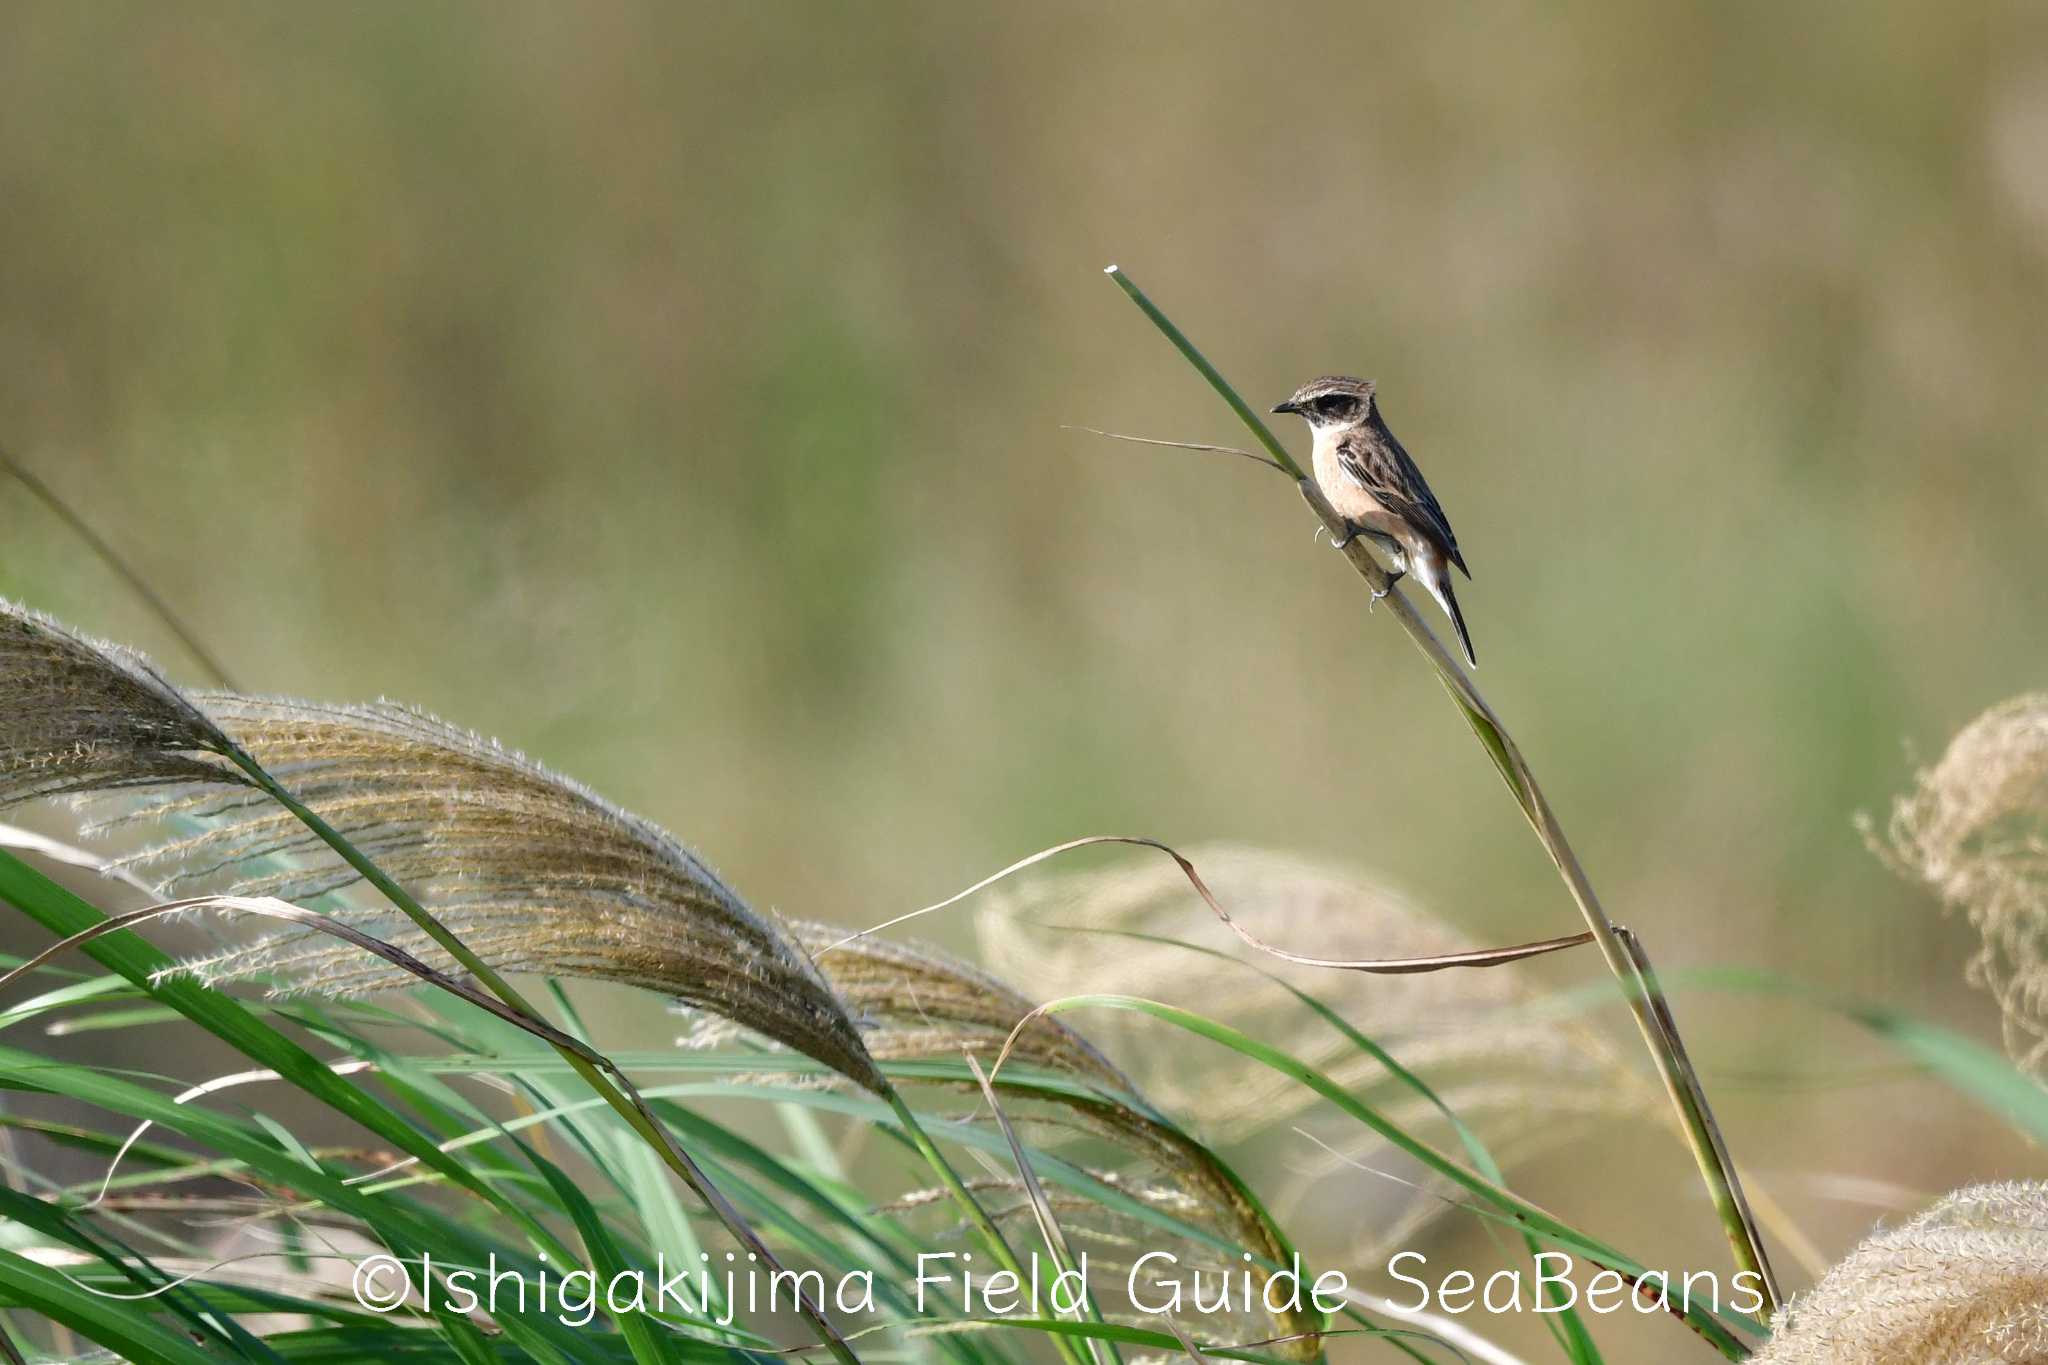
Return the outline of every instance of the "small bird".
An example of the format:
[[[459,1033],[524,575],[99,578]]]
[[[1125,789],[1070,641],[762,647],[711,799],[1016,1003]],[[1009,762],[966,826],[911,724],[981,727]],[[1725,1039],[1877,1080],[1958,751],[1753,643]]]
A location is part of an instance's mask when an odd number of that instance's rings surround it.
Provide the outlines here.
[[[1346,521],[1347,535],[1335,544],[1340,548],[1361,533],[1391,559],[1393,580],[1412,571],[1451,619],[1468,663],[1476,668],[1476,657],[1453,590],[1450,565],[1471,577],[1445,514],[1414,462],[1386,425],[1376,403],[1374,382],[1343,376],[1327,376],[1310,382],[1271,411],[1301,415],[1313,431],[1313,471],[1325,498]]]

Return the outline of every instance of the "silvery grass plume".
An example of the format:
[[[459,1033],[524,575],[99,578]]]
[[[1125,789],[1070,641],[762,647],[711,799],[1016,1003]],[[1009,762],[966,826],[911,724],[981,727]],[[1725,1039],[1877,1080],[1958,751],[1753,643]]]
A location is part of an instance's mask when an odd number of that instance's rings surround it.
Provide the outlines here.
[[[119,862],[170,895],[195,888],[305,902],[352,888],[361,878],[300,822],[221,760],[239,747],[415,895],[484,958],[503,968],[604,975],[666,992],[798,1050],[874,1090],[884,1085],[855,1025],[806,957],[672,836],[497,744],[397,705],[337,706],[177,690],[136,654],[81,638],[34,612],[0,603],[0,805],[52,794],[121,793],[129,808],[94,829],[146,824],[174,833]],[[276,990],[351,995],[413,983],[410,975],[309,930],[284,930],[185,967],[210,983],[264,976]],[[377,898],[334,897],[333,914],[445,971],[456,965],[403,915]]]
[[[856,1025],[805,954],[670,834],[495,742],[398,705],[337,706],[202,692],[200,704],[249,754],[423,903],[484,960],[503,971],[592,976],[660,991],[805,1053],[873,1090],[883,1085]],[[133,853],[122,864],[176,895],[203,887],[305,903],[352,886],[359,877],[289,814],[262,798],[178,783],[155,789],[113,822],[201,826]],[[291,990],[352,997],[415,984],[409,974],[310,931],[287,930],[186,966],[209,983],[262,977]],[[446,971],[455,967],[430,939],[394,910],[377,904],[342,911],[356,925]]]
[[[1780,1314],[1771,1341],[1751,1359],[1755,1365],[2035,1365],[2048,1359],[2048,1183],[2019,1182],[1973,1186],[1953,1193],[1903,1225],[1872,1235]]]
[[[1030,991],[1048,995],[1115,992],[1145,996],[1212,1014],[1221,1012],[1229,1024],[1321,1068],[1411,1131],[1455,1143],[1441,1112],[1308,1010],[1280,982],[1313,996],[1424,1079],[1504,1163],[1568,1139],[1581,1123],[1660,1113],[1657,1091],[1591,1030],[1540,1014],[1539,997],[1516,968],[1390,976],[1331,971],[1266,957],[1246,958],[1170,861],[1149,860],[1015,884],[991,898],[978,919],[978,933],[990,965]],[[1389,958],[1451,953],[1477,946],[1398,894],[1349,872],[1273,851],[1224,845],[1186,851],[1222,905],[1264,941],[1334,958]],[[1287,1078],[1228,1053],[1161,1047],[1156,1024],[1143,1015],[1119,1013],[1101,1017],[1092,1035],[1160,1105],[1201,1118],[1204,1133],[1235,1141],[1291,1123],[1313,1132],[1321,1126],[1312,1094]],[[1302,1140],[1305,1175],[1294,1197],[1322,1190],[1345,1168],[1391,1156],[1370,1134],[1360,1148],[1357,1124],[1344,1124]],[[1380,1180],[1369,1235],[1352,1253],[1368,1260],[1447,1206],[1420,1189]],[[1385,1169],[1415,1174],[1404,1162],[1388,1160]],[[1212,956],[1182,943],[1222,948]]]
[[[0,604],[0,804],[61,793],[117,803],[89,832],[102,836],[143,830],[155,839],[114,864],[169,895],[199,891],[319,903],[337,917],[445,971],[454,965],[409,919],[361,890],[359,874],[225,760],[243,752],[411,893],[485,961],[500,970],[593,978],[663,992],[707,1017],[706,1036],[741,1030],[793,1048],[871,1091],[886,1086],[874,1059],[958,1061],[964,1050],[990,1065],[1035,1002],[990,976],[934,950],[762,917],[670,834],[494,742],[399,705],[329,705],[216,692],[181,693],[136,656],[82,639],[34,613]],[[1255,1202],[1211,1153],[1161,1120],[1103,1054],[1059,1020],[1040,1016],[1020,1033],[1003,1081],[1004,1113],[1053,1140],[1087,1142],[1094,1176],[1136,1202],[1283,1265],[1286,1244]],[[417,983],[408,972],[312,930],[285,929],[181,966],[211,984],[260,979],[275,992],[355,997]],[[1071,1231],[1105,1246],[1160,1246],[1159,1230],[1086,1199],[1069,1213]],[[1307,1335],[1315,1324],[1294,1314],[1245,1321],[1246,1337]],[[1235,1258],[1192,1239],[1182,1265],[1236,1266]],[[962,1082],[969,1120],[988,1122],[973,1084]],[[1065,1092],[1031,1082],[1031,1066],[1072,1083]],[[1021,1199],[999,1216],[1030,1219]],[[1281,1351],[1314,1354],[1312,1337]],[[987,1189],[1019,1188],[1001,1175]]]
[[[43,797],[185,780],[240,784],[245,781],[223,758],[232,745],[211,719],[137,653],[74,634],[46,616],[0,599],[0,806]]]
[[[1865,826],[1874,850],[1897,870],[1932,889],[1950,908],[1963,910],[1983,941],[1968,970],[1970,982],[1990,992],[2002,1010],[2007,1048],[2018,1064],[2048,1083],[2048,693],[2016,697],[1983,713],[1956,735],[1938,762],[1918,774],[1914,791],[1898,799],[1882,836]]]

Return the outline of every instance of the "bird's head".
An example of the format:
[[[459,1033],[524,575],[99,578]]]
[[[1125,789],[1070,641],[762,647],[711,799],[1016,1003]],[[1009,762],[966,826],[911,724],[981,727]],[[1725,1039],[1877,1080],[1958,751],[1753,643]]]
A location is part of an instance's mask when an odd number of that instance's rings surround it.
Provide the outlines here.
[[[1374,399],[1375,386],[1372,381],[1343,376],[1326,376],[1314,380],[1298,389],[1292,397],[1270,409],[1275,413],[1292,413],[1302,416],[1312,427],[1343,426],[1362,420],[1370,413]]]

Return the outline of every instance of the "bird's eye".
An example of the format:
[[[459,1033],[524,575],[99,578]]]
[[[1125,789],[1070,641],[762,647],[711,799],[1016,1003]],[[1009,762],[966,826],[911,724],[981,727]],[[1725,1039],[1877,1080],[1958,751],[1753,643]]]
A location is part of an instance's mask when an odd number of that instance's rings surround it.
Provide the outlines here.
[[[1339,415],[1348,410],[1351,401],[1346,395],[1330,394],[1318,398],[1315,402],[1315,406],[1319,413],[1332,416]]]

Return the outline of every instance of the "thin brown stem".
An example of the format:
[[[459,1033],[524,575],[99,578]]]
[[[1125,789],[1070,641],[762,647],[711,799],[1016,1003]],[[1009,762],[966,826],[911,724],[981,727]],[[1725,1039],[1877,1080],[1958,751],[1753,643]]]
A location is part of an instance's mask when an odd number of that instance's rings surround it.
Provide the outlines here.
[[[1193,442],[1176,441],[1115,432],[1085,426],[1069,425],[1062,429],[1082,432],[1110,439],[1133,443],[1201,452],[1226,454],[1243,458],[1260,465],[1284,473],[1288,473],[1280,464],[1269,456],[1235,447]]]
[[[87,521],[41,479],[6,452],[0,450],[0,469],[20,483],[53,515],[64,523],[165,625],[189,653],[222,687],[234,687],[225,666],[205,647],[171,607],[125,559]]]

